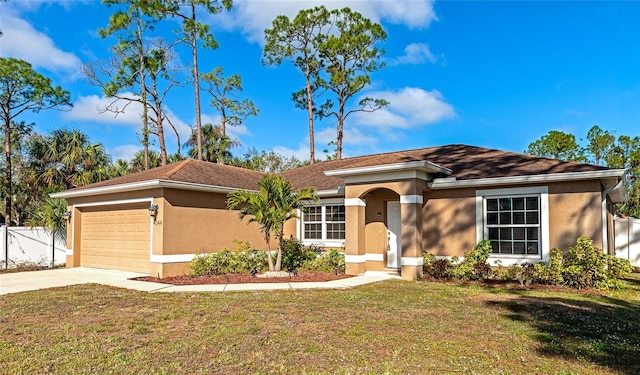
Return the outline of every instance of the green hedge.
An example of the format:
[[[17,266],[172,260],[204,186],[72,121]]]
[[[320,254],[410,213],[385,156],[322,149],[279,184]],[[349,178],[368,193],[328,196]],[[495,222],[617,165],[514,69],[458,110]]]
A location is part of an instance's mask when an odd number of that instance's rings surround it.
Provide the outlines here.
[[[233,251],[226,249],[218,253],[198,254],[192,260],[190,266],[190,276],[206,276],[245,273],[255,271],[260,272],[268,270],[267,251],[251,249],[249,242],[238,242],[238,246]],[[318,246],[304,246],[300,241],[290,240],[283,241],[282,270],[305,270],[332,273],[345,273],[345,267],[344,254],[340,253],[335,250],[324,252]]]
[[[523,285],[533,283],[553,285],[564,285],[575,288],[616,289],[622,286],[620,279],[624,277],[633,270],[631,263],[627,260],[618,258],[604,253],[601,249],[594,246],[592,240],[586,237],[580,237],[576,244],[570,247],[564,257],[561,250],[555,248],[550,251],[550,256],[547,262],[533,264],[527,263],[492,270],[486,262],[492,250],[489,241],[485,240],[481,241],[469,252],[464,254],[464,258],[460,263],[456,257],[450,259],[438,259],[430,254],[423,254],[425,275],[437,279],[474,280],[495,279],[509,281],[516,281]]]

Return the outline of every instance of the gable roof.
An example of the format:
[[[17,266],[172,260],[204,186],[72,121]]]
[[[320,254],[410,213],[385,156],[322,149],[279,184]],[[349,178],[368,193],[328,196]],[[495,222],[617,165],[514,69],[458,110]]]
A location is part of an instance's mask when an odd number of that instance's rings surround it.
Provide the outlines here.
[[[283,175],[297,188],[305,186],[314,186],[319,190],[327,190],[334,189],[344,184],[343,179],[336,176],[326,176],[324,172],[371,167],[375,166],[427,161],[442,168],[451,170],[451,175],[443,173],[441,177],[452,177],[458,180],[464,180],[552,174],[605,171],[610,168],[581,163],[563,161],[536,156],[460,144],[442,146],[394,152],[329,161],[321,162],[284,172]]]
[[[324,161],[283,172],[282,175],[297,189],[313,185],[318,191],[336,191],[344,185],[344,178],[337,175],[345,174],[352,170],[377,166],[421,164],[415,162],[428,162],[431,170],[435,171],[436,177],[446,177],[453,178],[457,181],[548,175],[614,171],[606,167],[574,162],[569,162],[523,154],[460,144],[441,146],[355,157],[329,161]],[[56,197],[64,197],[88,195],[89,191],[97,193],[117,190],[121,186],[133,187],[139,189],[157,186],[204,189],[210,187],[219,192],[226,192],[240,189],[257,190],[257,183],[266,173],[225,165],[191,159],[187,159],[176,163],[80,187],[52,195]]]
[[[240,189],[253,190],[257,189],[257,183],[265,173],[247,169],[192,159],[186,159],[181,161],[167,165],[100,182],[78,187],[64,192],[52,194],[52,197],[65,197],[73,195],[81,195],[89,190],[106,192],[113,191],[121,186],[125,186],[132,190],[160,186],[184,187],[188,186],[192,188],[217,187],[230,191]]]

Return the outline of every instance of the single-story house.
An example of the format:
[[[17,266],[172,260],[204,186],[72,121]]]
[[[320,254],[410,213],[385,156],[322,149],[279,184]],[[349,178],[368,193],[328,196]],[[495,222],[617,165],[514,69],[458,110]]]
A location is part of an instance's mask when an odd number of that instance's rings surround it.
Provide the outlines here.
[[[587,236],[606,252],[613,248],[613,204],[626,200],[623,170],[458,144],[319,162],[281,173],[296,189],[311,185],[318,190],[321,202],[311,204],[299,213],[299,218],[286,223],[286,235],[304,243],[344,249],[347,274],[361,274],[368,270],[397,270],[405,280],[421,275],[423,251],[444,257],[461,256],[482,239],[489,239],[495,248],[489,262],[500,261],[503,265],[547,260],[551,248],[566,249],[582,236]],[[67,267],[84,266],[144,272],[162,277],[187,273],[189,264],[195,254],[217,252],[225,248],[235,248],[234,240],[249,241],[254,248],[265,248],[258,226],[239,219],[238,213],[226,209],[226,194],[239,189],[255,190],[263,172],[189,159],[177,163],[57,193],[51,196],[67,199],[70,213],[67,241]]]

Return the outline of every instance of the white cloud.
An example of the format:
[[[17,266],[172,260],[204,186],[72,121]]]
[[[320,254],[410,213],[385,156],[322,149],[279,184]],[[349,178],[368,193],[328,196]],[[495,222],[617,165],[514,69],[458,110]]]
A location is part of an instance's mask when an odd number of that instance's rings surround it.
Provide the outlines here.
[[[96,95],[82,96],[75,102],[72,110],[62,114],[63,118],[70,121],[89,122],[115,126],[127,126],[137,130],[142,126],[142,105],[138,102],[129,102],[125,100],[118,100]],[[181,145],[185,143],[191,133],[191,128],[186,122],[173,112],[171,108],[165,106],[164,110],[165,114],[172,122],[180,136]],[[167,123],[165,123],[164,130],[166,143],[171,144],[175,139],[175,133],[172,127]],[[135,98],[135,95],[131,93],[122,93],[122,96]],[[111,111],[105,111],[108,107]],[[203,123],[205,123],[203,115]]]
[[[391,23],[405,25],[411,28],[426,28],[433,22],[439,20],[433,7],[435,0],[424,0],[422,1],[408,0],[380,1],[353,2],[353,8],[357,10],[359,4],[365,4],[371,8],[371,12],[378,15],[380,19],[385,20]],[[362,13],[365,14],[364,10]]]
[[[110,150],[108,150],[113,162],[119,159],[122,159],[126,161],[129,161],[133,159],[135,153],[142,149],[142,145],[125,144],[127,145],[123,145],[117,146]]]
[[[404,50],[405,54],[390,61],[388,65],[399,65],[412,64],[414,65],[421,64],[427,61],[434,64],[439,60],[430,50],[428,44],[420,43],[412,43],[407,45]]]
[[[231,126],[227,126],[226,131],[228,136],[232,138],[233,139],[238,139],[242,136],[247,136],[251,135],[251,133],[247,127],[245,126],[247,125],[241,124],[243,125]]]
[[[142,105],[137,102],[128,102],[124,100],[117,100],[96,95],[80,96],[75,103],[71,111],[64,112],[63,117],[68,120],[79,121],[88,121],[105,124],[112,125],[141,126],[141,121]],[[130,93],[123,93],[124,96],[135,97]],[[122,113],[114,113],[113,111],[122,111]],[[104,111],[109,108],[111,111]]]
[[[357,146],[364,145],[370,146],[378,143],[378,139],[375,135],[368,131],[364,131],[347,123],[345,126],[343,137],[343,147],[349,145]],[[328,127],[316,133],[315,138],[317,146],[320,150],[328,148],[329,142],[336,142],[337,131],[335,127]]]
[[[2,47],[2,55],[21,59],[30,62],[35,69],[41,68],[53,72],[75,72],[72,74],[78,74],[81,61],[75,54],[64,51],[57,47],[51,38],[44,33],[35,29],[30,23],[15,15],[3,5],[0,10],[3,14],[2,19],[2,28],[3,36],[1,37]]]
[[[427,91],[418,87],[406,87],[396,91],[387,91],[367,92],[362,96],[385,99],[390,102],[390,106],[371,113],[359,112],[354,114],[354,120],[356,124],[364,126],[372,126],[382,128],[397,128],[406,129],[418,127],[439,122],[444,120],[457,118],[457,116],[452,105],[446,102],[442,94],[437,90]]]
[[[384,1],[325,0],[271,1],[236,0],[231,12],[215,15],[215,23],[228,30],[240,30],[249,41],[262,43],[264,39],[264,30],[271,27],[273,19],[279,15],[285,15],[291,19],[301,10],[323,5],[329,9],[348,7],[377,23],[384,21],[395,24],[405,25],[410,28],[425,28],[438,19],[433,7],[434,0],[406,0]]]
[[[309,154],[310,152],[309,147],[302,144],[300,144],[297,149],[293,149],[283,146],[276,146],[271,149],[278,154],[287,158],[294,156],[300,160],[309,160]],[[316,149],[316,158],[318,158],[318,153]]]
[[[213,115],[209,114],[203,114],[205,113],[201,114],[201,121],[202,125],[209,124],[211,124],[215,126],[221,123],[221,116],[217,114]]]

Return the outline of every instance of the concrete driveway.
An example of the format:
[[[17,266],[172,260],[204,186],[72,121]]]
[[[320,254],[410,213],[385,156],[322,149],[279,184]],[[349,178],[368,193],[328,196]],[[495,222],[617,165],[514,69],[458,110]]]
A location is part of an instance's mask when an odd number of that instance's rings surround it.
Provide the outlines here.
[[[146,282],[129,280],[131,278],[141,276],[146,276],[145,274],[129,272],[79,267],[75,268],[63,268],[48,270],[25,272],[8,273],[0,274],[0,295],[42,289],[89,283],[94,283],[146,291],[158,290],[158,284]]]

